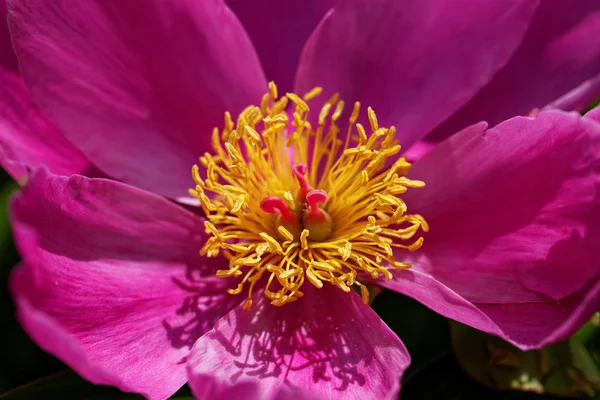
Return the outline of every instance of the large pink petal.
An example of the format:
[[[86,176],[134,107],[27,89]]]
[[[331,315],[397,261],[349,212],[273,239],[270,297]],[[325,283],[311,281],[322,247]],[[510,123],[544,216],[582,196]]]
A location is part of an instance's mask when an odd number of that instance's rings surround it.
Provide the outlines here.
[[[413,0],[401,1],[341,0],[310,38],[302,54],[296,81],[297,91],[303,92],[314,86],[323,86],[327,95],[337,90],[346,102],[358,100],[375,110],[382,125],[396,125],[402,145],[409,146],[447,118],[475,95],[508,60],[521,41],[536,7],[537,1],[500,0],[492,1],[444,0]]]
[[[81,176],[58,177],[41,170],[33,174],[29,183],[13,201],[11,210],[15,239],[24,261],[12,274],[11,285],[19,318],[28,334],[44,349],[62,359],[85,378],[95,383],[114,385],[125,391],[139,392],[151,399],[163,399],[175,392],[186,381],[185,360],[195,340],[238,303],[234,297],[226,294],[227,282],[211,276],[220,261],[207,262],[199,257],[198,251],[205,237],[202,219],[163,198],[110,180],[85,178]]]
[[[396,399],[400,388],[400,380],[410,361],[408,353],[398,338],[369,307],[363,304],[356,292],[347,294],[332,286],[316,289],[306,282],[305,296],[296,302],[280,307],[271,306],[260,292],[255,297],[255,305],[248,311],[237,308],[217,323],[214,329],[198,340],[188,362],[190,385],[198,399],[224,399],[234,391],[240,399],[268,399],[281,398],[282,391],[294,391],[294,397],[328,399]]]
[[[35,104],[19,75],[16,56],[13,51],[6,22],[7,12],[4,0],[0,0],[0,164],[15,180],[20,181],[27,176],[29,169],[33,169],[41,165],[46,165],[53,173],[68,175],[76,173],[97,174],[90,169],[90,161],[68,141],[43,114]]]
[[[575,113],[550,111],[540,113],[536,118],[516,117],[486,131],[485,122],[472,126],[442,142],[415,164],[410,176],[426,181],[425,189],[409,191],[404,197],[411,212],[421,213],[430,223],[431,231],[425,237],[425,245],[412,255],[398,255],[413,261],[413,271],[397,273],[395,280],[383,285],[418,299],[442,314],[504,337],[523,348],[534,347],[567,337],[600,306],[598,297],[600,270],[596,249],[600,236],[600,213],[598,187],[600,125]]]
[[[600,263],[595,254],[600,235],[600,203],[598,190],[600,159],[600,126],[574,113],[550,111],[539,114],[537,118],[516,117],[486,131],[485,125],[479,124],[460,132],[440,144],[415,164],[410,176],[426,181],[426,189],[410,191],[405,197],[410,210],[422,214],[431,225],[431,232],[425,236],[425,245],[415,255],[413,260],[419,270],[427,272],[473,303],[519,303],[563,298],[576,292],[600,272]]]
[[[600,74],[600,23],[600,3],[596,0],[583,0],[575,2],[566,2],[562,0],[542,0],[523,42],[508,64],[498,72],[494,79],[467,104],[451,118],[434,132],[433,136],[438,138],[451,134],[473,123],[484,120],[494,125],[508,118],[518,115],[526,115],[534,108],[542,108],[550,103],[552,106],[568,110],[580,110],[600,94],[600,81],[592,79]],[[561,97],[574,89],[565,99]]]
[[[100,168],[117,179],[173,197],[185,195],[190,184],[190,168],[209,147],[212,128],[222,125],[224,111],[229,110],[235,115],[247,105],[259,101],[266,85],[259,62],[249,39],[235,16],[220,0],[197,1],[193,0],[170,1],[150,0],[141,5],[134,1],[72,0],[9,0],[9,23],[22,75],[35,100],[69,139]]]
[[[395,271],[393,280],[380,282],[382,286],[407,295],[421,302],[440,314],[481,330],[501,337],[524,350],[542,347],[568,338],[587,321],[600,307],[600,274],[579,291],[559,301],[554,301],[512,304],[480,304],[472,303],[427,273],[417,270]]]
[[[226,0],[227,5],[232,9],[241,22],[251,38],[262,64],[267,79],[276,83],[282,93],[291,91],[301,51],[309,36],[326,13],[330,10],[337,0],[289,0],[283,1],[261,0]]]

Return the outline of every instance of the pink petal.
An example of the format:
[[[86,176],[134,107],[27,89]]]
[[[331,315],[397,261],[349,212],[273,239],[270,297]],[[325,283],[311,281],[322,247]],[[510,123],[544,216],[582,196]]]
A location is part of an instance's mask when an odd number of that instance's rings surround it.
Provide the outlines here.
[[[597,243],[600,239],[600,213],[597,184],[598,180],[600,125],[574,113],[550,111],[540,113],[536,118],[516,117],[486,131],[484,123],[472,126],[442,142],[414,165],[411,177],[425,180],[426,189],[409,191],[405,196],[409,211],[423,214],[432,229],[425,237],[425,245],[412,255],[398,254],[414,263],[411,273],[398,272],[394,281],[382,285],[413,297],[442,314],[481,329],[504,337],[523,348],[535,347],[567,337],[598,307],[600,299],[591,295],[599,290],[600,264],[596,256]],[[524,335],[529,326],[532,334]]]
[[[600,3],[596,0],[582,0],[574,3],[560,0],[542,0],[523,42],[508,64],[496,74],[493,80],[466,105],[433,133],[434,137],[442,137],[453,133],[470,124],[483,120],[493,125],[516,115],[525,115],[535,108],[542,108],[550,103],[555,107],[567,110],[579,110],[600,94],[600,83],[586,82],[600,74],[600,43],[597,38],[600,37]],[[571,93],[568,99],[556,100],[579,86],[577,92]]]
[[[6,0],[0,0],[0,65],[4,69],[17,73],[18,71],[18,62],[13,50],[6,22],[7,16]]]
[[[204,374],[197,377],[193,375],[190,376],[190,384],[194,393],[194,398],[211,400],[218,399],[233,399],[237,400],[250,399],[261,400],[266,399],[259,380],[242,380],[233,384],[229,383],[227,379],[221,379],[213,374]],[[268,398],[270,400],[286,400],[290,399],[299,400],[324,400],[326,397],[317,396],[290,385],[286,385],[275,388]],[[201,379],[201,383],[196,387],[192,382]]]
[[[402,145],[406,148],[447,118],[475,95],[508,60],[521,41],[537,5],[536,1],[501,0],[484,2],[461,0],[425,0],[399,1],[341,0],[334,10],[319,26],[309,40],[302,54],[296,81],[297,91],[302,93],[315,86],[324,86],[326,94],[338,91],[346,102],[358,100],[376,111],[381,125],[397,125]]]
[[[49,2],[42,0],[8,0],[9,22],[23,77],[35,100],[56,123],[60,130],[100,168],[117,179],[173,197],[185,195],[190,184],[190,168],[209,147],[212,128],[223,124],[223,114],[227,109],[236,114],[249,104],[259,101],[266,85],[258,59],[246,34],[236,18],[220,0],[197,1],[193,0],[170,1],[148,0],[142,8],[137,2],[92,0],[88,1],[64,0]]]
[[[600,74],[585,81],[578,86],[544,107],[545,110],[551,109],[574,110],[581,111],[595,102],[600,94]]]
[[[418,270],[427,272],[470,301],[482,303],[516,303],[560,299],[576,292],[600,271],[600,263],[595,255],[596,245],[600,239],[600,204],[597,186],[600,161],[600,126],[574,113],[551,111],[539,113],[538,118],[516,117],[484,132],[485,125],[476,125],[453,136],[440,144],[414,165],[411,176],[426,181],[427,189],[410,191],[405,197],[410,211],[422,214],[431,226],[431,232],[425,236],[425,244],[414,256]]]
[[[125,391],[138,392],[151,399],[165,399],[186,382],[185,360],[195,340],[238,303],[234,297],[226,294],[227,282],[210,276],[222,261],[203,262],[197,252],[205,238],[202,219],[163,198],[113,181],[75,176],[69,178],[52,175],[39,169],[12,203],[11,212],[16,243],[23,257],[23,264],[12,274],[11,285],[19,319],[28,333],[42,348],[58,357],[87,379],[98,384],[114,385]]]
[[[600,307],[600,274],[580,291],[559,301],[554,301],[512,304],[480,304],[472,303],[427,273],[416,270],[395,271],[393,280],[379,282],[382,286],[407,295],[421,302],[440,314],[483,331],[499,336],[524,350],[542,347],[568,338],[587,321]]]
[[[43,114],[35,104],[18,73],[17,58],[13,51],[6,22],[7,10],[3,0],[0,3],[0,164],[15,180],[20,181],[27,177],[28,170],[45,164],[53,173],[68,175],[78,173],[99,174],[91,170],[90,163],[55,127]]]
[[[195,396],[200,399],[225,399],[234,392],[240,399],[266,399],[281,398],[281,391],[294,391],[294,397],[328,399],[397,399],[400,380],[410,361],[409,355],[401,342],[369,306],[364,305],[355,293],[347,293],[328,285],[319,290],[306,283],[305,296],[296,302],[280,307],[270,305],[262,293],[257,293],[254,306],[248,311],[237,308],[217,323],[214,328],[199,340],[193,348],[188,365],[189,383]]]
[[[434,143],[423,141],[418,141],[408,148],[408,150],[403,153],[403,156],[406,157],[409,162],[414,163],[420,159],[435,147]]]
[[[301,51],[309,36],[323,17],[335,4],[337,0],[292,0],[282,1],[260,0],[226,0],[227,4],[240,20],[251,39],[261,61],[267,80],[275,82],[282,93],[292,91],[294,79]]]

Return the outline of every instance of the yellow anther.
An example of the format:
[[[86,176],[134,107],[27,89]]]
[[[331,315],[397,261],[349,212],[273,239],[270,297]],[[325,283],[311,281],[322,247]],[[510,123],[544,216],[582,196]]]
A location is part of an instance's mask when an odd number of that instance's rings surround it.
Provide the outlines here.
[[[291,232],[284,227],[282,226],[278,226],[277,231],[286,239],[284,240],[292,242],[294,238]]]
[[[301,275],[304,271],[302,269],[298,268],[299,269],[293,269],[286,271],[282,272],[279,276],[280,279],[284,279],[286,280],[293,277]]]
[[[301,246],[303,250],[307,250],[308,248],[308,244],[307,239],[309,235],[309,230],[307,229],[303,229],[300,236],[300,240]]]
[[[224,116],[225,122],[225,126],[224,133],[230,134],[233,129],[234,124],[230,113],[229,112],[225,112],[225,118]],[[227,137],[223,137],[223,140],[227,140]]]
[[[336,104],[339,100],[339,93],[336,92],[330,97],[326,103],[331,104]]]
[[[369,176],[367,171],[363,170],[361,173],[361,185],[364,186],[369,182]]]
[[[327,117],[331,109],[331,104],[327,103],[325,104],[324,104],[319,114],[318,122],[320,126],[325,124],[325,120]]]
[[[305,272],[307,279],[308,277],[309,282],[313,284],[314,286],[318,288],[322,288],[323,287],[323,283],[315,274],[312,269],[308,268]]]
[[[362,145],[364,145],[367,141],[368,140],[365,129],[364,128],[360,123],[357,123],[356,126],[359,136],[359,143]]]
[[[271,247],[269,243],[262,243],[257,246],[255,251],[256,253],[259,257],[261,256]]]
[[[368,107],[368,118],[370,123],[371,129],[374,132],[378,130],[379,129],[378,122],[377,118],[375,113],[371,107]]]
[[[217,238],[221,236],[220,233],[214,225],[209,221],[205,221],[204,223],[207,233],[211,233]]]
[[[423,237],[421,237],[417,239],[417,240],[407,247],[408,250],[412,252],[417,250],[422,246],[424,241]]]
[[[245,203],[245,199],[244,195],[239,195],[235,198],[235,202],[231,210],[232,213],[236,213],[238,212],[244,207]]]
[[[262,100],[261,98],[260,109],[262,114],[265,115],[267,114],[269,110],[270,95],[271,94],[267,93],[263,95]]]
[[[409,269],[413,266],[411,264],[403,262],[396,261],[392,261],[390,264],[395,268],[400,269]]]
[[[260,145],[262,141],[261,137],[256,130],[252,127],[248,125],[245,128],[246,133],[249,135],[254,142],[255,144]]]
[[[340,117],[343,111],[344,107],[344,101],[342,101],[340,100],[337,104],[337,105],[331,118],[333,122],[334,121],[337,121]]]
[[[273,82],[269,82],[268,86],[269,88],[271,97],[275,100],[278,98],[278,92],[276,84]]]
[[[309,110],[307,103],[294,93],[286,93],[286,95],[301,111],[308,112]]]
[[[360,110],[361,105],[358,101],[354,103],[353,110],[350,119],[350,123],[351,125],[355,124],[358,118]]]
[[[304,99],[305,101],[309,101],[319,96],[322,92],[322,88],[320,87],[316,87],[312,89],[309,92],[304,95]]]
[[[262,232],[258,235],[269,244],[272,250],[273,251],[279,253],[283,253],[283,250],[281,246],[277,240],[266,233]]]
[[[347,261],[351,254],[352,245],[350,241],[346,241],[344,245],[344,247],[340,247],[338,250],[341,256],[343,261]]]
[[[227,142],[226,144],[225,142],[225,147],[229,155],[234,161],[239,162],[243,162],[243,159],[239,152],[235,149],[231,143]]]
[[[230,269],[228,270],[219,270],[216,272],[216,276],[222,278],[227,278],[235,276],[238,276],[242,275],[242,272],[237,269]]]
[[[192,176],[194,180],[198,185],[203,186],[204,184],[204,183],[201,177],[200,178],[199,167],[196,165],[195,164],[192,168]]]
[[[336,268],[326,262],[314,262],[310,265],[320,270],[331,272],[335,272],[336,270]]]

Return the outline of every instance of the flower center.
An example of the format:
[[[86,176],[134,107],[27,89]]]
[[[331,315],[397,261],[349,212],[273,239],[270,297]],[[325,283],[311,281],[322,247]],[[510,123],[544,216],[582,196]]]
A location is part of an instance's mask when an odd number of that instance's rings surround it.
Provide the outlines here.
[[[395,127],[380,128],[374,111],[368,107],[370,135],[359,122],[360,104],[355,102],[344,139],[340,139],[338,122],[344,110],[344,103],[335,95],[324,104],[312,125],[307,102],[320,95],[321,88],[314,88],[302,98],[292,92],[279,99],[276,85],[269,83],[270,92],[263,96],[260,106],[250,106],[243,110],[235,123],[227,112],[223,131],[214,128],[212,138],[214,154],[207,153],[199,158],[207,178],[201,178],[200,167],[194,166],[191,172],[197,186],[189,192],[199,200],[207,219],[205,228],[212,235],[200,251],[201,255],[213,257],[223,253],[229,261],[228,269],[216,271],[218,277],[240,279],[238,286],[228,292],[237,296],[247,287],[248,296],[243,308],[250,308],[252,292],[260,288],[273,304],[278,306],[294,301],[303,296],[302,287],[306,280],[319,289],[327,282],[348,293],[353,286],[359,291],[365,304],[369,302],[369,291],[364,282],[381,276],[391,280],[390,268],[409,269],[411,264],[395,260],[399,250],[415,251],[423,244],[423,237],[413,238],[419,230],[428,231],[427,222],[418,214],[407,214],[407,206],[399,196],[409,188],[422,188],[425,183],[406,178],[410,165],[402,156],[392,163],[387,161],[401,151],[395,139]],[[293,111],[285,112],[289,102]]]
[[[265,213],[279,215],[275,222],[275,228],[282,226],[286,229],[293,235],[294,239],[298,239],[305,227],[310,235],[306,238],[311,241],[323,241],[329,238],[333,228],[332,220],[328,213],[319,206],[319,204],[325,204],[327,200],[327,193],[323,190],[315,190],[310,188],[304,176],[306,173],[306,167],[303,163],[293,167],[292,172],[298,181],[299,189],[294,199],[294,204],[293,208],[298,211],[292,211],[282,199],[274,196],[270,196],[261,201],[260,206]],[[281,233],[280,238],[286,239]]]

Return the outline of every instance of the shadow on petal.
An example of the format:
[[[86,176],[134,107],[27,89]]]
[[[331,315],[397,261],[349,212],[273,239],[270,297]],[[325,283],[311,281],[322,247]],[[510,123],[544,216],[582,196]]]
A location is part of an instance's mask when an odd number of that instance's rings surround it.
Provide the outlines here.
[[[199,387],[221,376],[231,385],[250,380],[258,383],[264,396],[271,395],[283,385],[300,387],[307,393],[344,398],[352,397],[361,398],[377,396],[394,399],[399,390],[400,379],[410,360],[405,348],[400,341],[380,319],[371,308],[361,303],[359,296],[354,293],[347,294],[336,288],[327,285],[320,290],[307,286],[304,296],[296,302],[280,307],[271,306],[261,293],[254,305],[248,312],[239,307],[218,322],[215,328],[198,341],[191,353],[189,367],[190,383]]]

